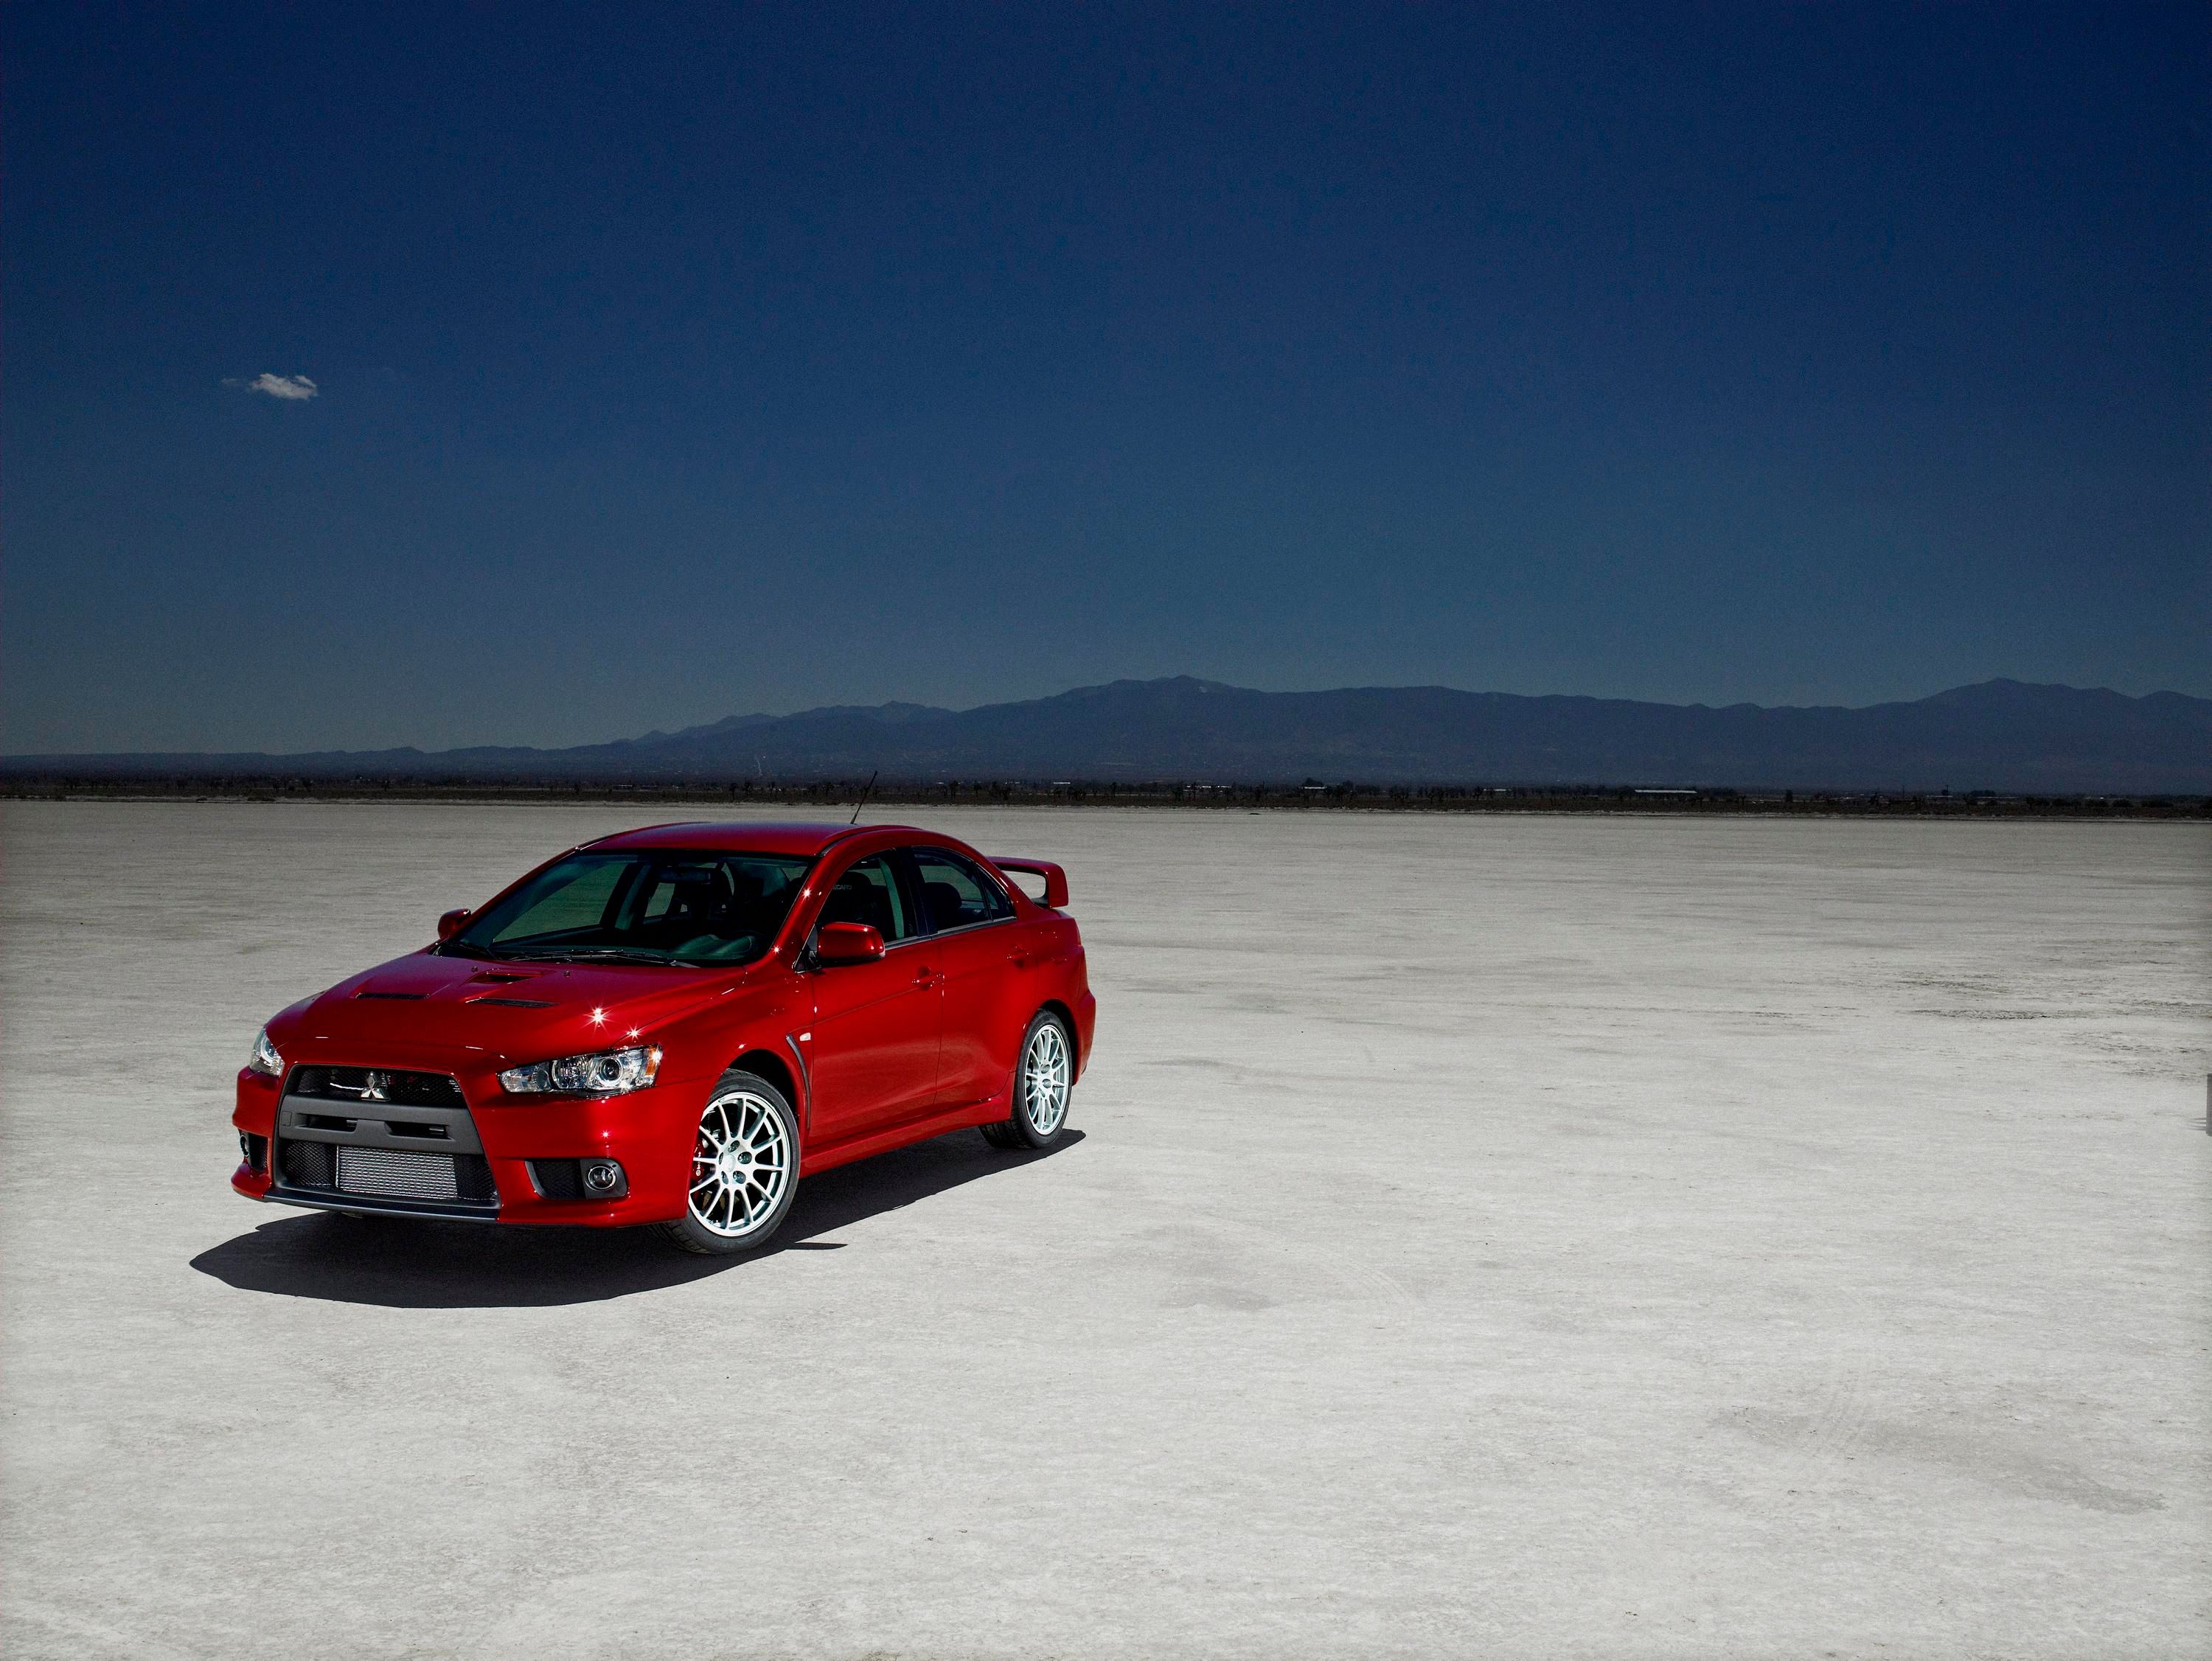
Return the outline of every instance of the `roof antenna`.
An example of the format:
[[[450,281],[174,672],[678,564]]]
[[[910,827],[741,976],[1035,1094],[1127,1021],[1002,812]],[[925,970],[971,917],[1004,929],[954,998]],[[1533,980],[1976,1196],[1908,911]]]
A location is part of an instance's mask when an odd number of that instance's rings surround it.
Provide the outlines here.
[[[871,794],[879,772],[878,769],[873,772],[855,807],[848,824],[856,826],[859,815]]]

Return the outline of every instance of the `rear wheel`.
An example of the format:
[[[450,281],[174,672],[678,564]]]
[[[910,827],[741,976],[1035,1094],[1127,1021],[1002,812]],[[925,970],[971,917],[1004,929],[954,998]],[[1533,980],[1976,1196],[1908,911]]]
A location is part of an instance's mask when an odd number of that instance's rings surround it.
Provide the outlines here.
[[[722,1076],[709,1095],[694,1139],[685,1216],[656,1226],[664,1238],[684,1250],[703,1255],[734,1255],[760,1249],[774,1235],[789,1210],[798,1182],[799,1143],[795,1113],[779,1089],[757,1075],[733,1069]]]
[[[1039,1011],[1027,1028],[1012,1082],[1012,1111],[1008,1120],[979,1128],[991,1144],[1003,1149],[1041,1150],[1056,1145],[1065,1130],[1074,1075],[1073,1041],[1062,1020],[1050,1011]]]

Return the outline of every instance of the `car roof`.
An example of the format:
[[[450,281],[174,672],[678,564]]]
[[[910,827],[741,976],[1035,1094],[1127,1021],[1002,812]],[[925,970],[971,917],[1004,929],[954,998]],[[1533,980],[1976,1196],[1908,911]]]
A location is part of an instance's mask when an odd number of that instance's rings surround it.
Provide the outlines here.
[[[920,837],[928,834],[910,827],[873,824],[857,827],[840,823],[754,821],[737,822],[688,821],[645,827],[602,838],[584,846],[599,850],[623,850],[660,847],[816,856],[840,840],[888,830]]]

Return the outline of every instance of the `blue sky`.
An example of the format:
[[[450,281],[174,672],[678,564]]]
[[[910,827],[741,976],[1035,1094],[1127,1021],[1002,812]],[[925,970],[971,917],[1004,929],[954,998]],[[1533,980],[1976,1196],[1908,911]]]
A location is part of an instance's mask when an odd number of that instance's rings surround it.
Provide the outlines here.
[[[2212,535],[2207,447],[2208,14],[2200,8],[689,7],[8,8],[0,263],[0,689],[9,751],[584,742],[759,710],[901,698],[960,706],[1177,672],[1271,688],[1411,683],[1714,702],[1874,702],[1996,676],[2212,695]]]

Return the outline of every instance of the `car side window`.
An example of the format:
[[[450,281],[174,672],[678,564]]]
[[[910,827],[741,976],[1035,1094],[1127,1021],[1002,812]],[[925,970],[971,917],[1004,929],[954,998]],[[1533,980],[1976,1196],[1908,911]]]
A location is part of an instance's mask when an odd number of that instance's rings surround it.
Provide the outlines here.
[[[878,929],[887,943],[906,939],[916,932],[889,858],[880,854],[860,860],[837,878],[826,901],[820,919],[821,923],[848,922],[868,924]]]
[[[933,929],[939,932],[996,920],[1012,915],[1012,905],[1000,888],[970,861],[942,849],[929,847],[911,848],[922,905]]]

